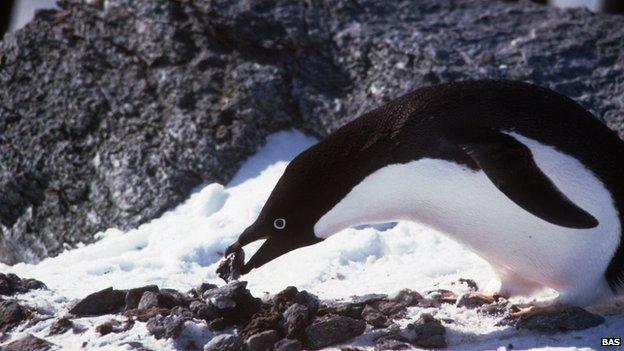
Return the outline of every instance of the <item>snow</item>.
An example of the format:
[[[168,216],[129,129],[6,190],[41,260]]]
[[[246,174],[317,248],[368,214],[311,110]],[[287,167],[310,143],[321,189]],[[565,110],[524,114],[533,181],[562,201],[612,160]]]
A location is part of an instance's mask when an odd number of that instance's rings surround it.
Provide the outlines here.
[[[70,250],[36,264],[0,265],[0,271],[13,272],[22,277],[39,279],[49,287],[50,291],[34,291],[18,296],[20,300],[42,312],[64,314],[72,301],[109,286],[124,289],[151,284],[186,291],[203,281],[222,285],[215,272],[222,253],[255,218],[290,159],[313,144],[315,140],[296,131],[283,131],[270,136],[264,146],[244,164],[228,185],[207,184],[191,195],[187,201],[156,219],[128,232],[112,229],[99,234],[101,239],[95,243]],[[319,244],[291,252],[244,276],[249,288],[255,296],[278,292],[290,284],[325,298],[343,299],[367,293],[393,293],[405,287],[422,292],[440,288],[463,292],[467,287],[455,282],[461,277],[474,279],[481,287],[495,286],[496,279],[488,264],[471,252],[434,230],[409,222],[400,222],[395,225],[356,228],[345,230]],[[437,317],[454,319],[455,323],[447,325],[449,346],[455,349],[495,349],[512,345],[516,349],[599,349],[600,336],[624,336],[624,314],[607,315],[607,323],[591,330],[565,334],[545,335],[516,331],[513,327],[496,326],[499,318],[479,315],[475,311],[444,304],[440,309],[413,308],[409,317],[415,319],[422,312],[435,313]],[[141,342],[144,347],[160,350],[185,349],[189,342],[202,346],[214,335],[201,323],[188,322],[181,338],[176,341],[155,339],[146,331],[144,323],[137,323],[128,333],[96,335],[93,327],[115,316],[75,319],[78,325],[88,330],[82,334],[67,333],[48,337],[48,327],[55,319],[50,319],[29,327],[23,325],[13,335],[13,340],[28,333],[42,337],[66,349],[90,349],[107,350],[130,349],[128,342]],[[368,332],[351,342],[357,346],[370,346],[374,332]],[[261,243],[255,243],[245,248],[248,259]],[[548,298],[553,293],[545,292],[541,298]]]

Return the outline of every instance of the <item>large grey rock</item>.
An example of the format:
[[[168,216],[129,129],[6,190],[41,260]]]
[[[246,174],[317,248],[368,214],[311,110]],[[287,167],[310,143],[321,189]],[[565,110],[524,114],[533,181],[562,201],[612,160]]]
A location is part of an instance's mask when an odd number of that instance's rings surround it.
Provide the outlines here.
[[[36,261],[82,242],[93,241],[93,233],[111,226],[128,229],[157,216],[184,200],[195,186],[207,181],[228,181],[242,161],[272,132],[293,126],[321,137],[363,112],[410,90],[435,83],[472,78],[504,78],[529,81],[550,87],[572,97],[624,135],[624,17],[596,14],[583,10],[560,10],[523,2],[464,0],[400,0],[392,2],[323,0],[314,1],[206,0],[191,1],[109,0],[94,6],[71,0],[61,0],[59,12],[44,12],[22,30],[7,35],[0,45],[0,245],[1,262]]]

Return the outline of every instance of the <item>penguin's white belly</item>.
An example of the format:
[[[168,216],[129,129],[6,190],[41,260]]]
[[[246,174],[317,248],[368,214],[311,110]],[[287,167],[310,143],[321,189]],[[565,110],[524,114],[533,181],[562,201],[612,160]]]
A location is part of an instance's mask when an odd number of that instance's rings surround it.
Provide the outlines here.
[[[332,209],[317,222],[314,228],[316,236],[324,238],[352,225],[400,220],[413,220],[430,226],[469,246],[500,272],[512,273],[528,281],[553,288],[568,297],[571,303],[585,304],[611,293],[603,275],[620,241],[620,222],[611,195],[598,178],[577,160],[548,146],[514,133],[507,133],[530,148],[537,165],[571,201],[598,219],[599,226],[589,229],[574,229],[554,225],[524,210],[499,191],[482,171],[475,171],[455,163],[438,159],[423,159],[404,164],[389,165],[369,175]]]

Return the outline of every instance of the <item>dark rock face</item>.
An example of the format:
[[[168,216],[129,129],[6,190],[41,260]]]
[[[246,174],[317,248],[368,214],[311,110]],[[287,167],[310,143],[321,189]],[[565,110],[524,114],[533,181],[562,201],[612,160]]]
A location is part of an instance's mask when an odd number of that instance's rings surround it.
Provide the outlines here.
[[[264,2],[259,0],[199,2],[108,1],[106,7],[86,5],[80,1],[62,0],[60,12],[46,12],[20,31],[8,34],[0,45],[0,150],[0,261],[5,262],[34,261],[60,252],[64,246],[91,241],[95,232],[113,226],[128,229],[157,216],[184,200],[194,186],[207,181],[228,181],[239,165],[272,132],[292,126],[322,137],[366,110],[411,90],[436,83],[471,78],[503,78],[535,82],[571,96],[624,136],[624,59],[624,18],[577,10],[561,10],[520,2],[466,0],[378,1],[364,0],[354,4],[337,0]]]
[[[366,327],[366,323],[364,321],[343,316],[326,315],[315,320],[305,330],[308,343],[310,348],[315,349],[319,349],[341,342],[348,340],[363,333]]]
[[[85,316],[102,315],[117,312],[124,306],[125,302],[126,292],[121,290],[115,290],[111,287],[89,295],[80,301],[69,310],[70,313],[77,316]]]
[[[6,345],[2,346],[2,351],[46,351],[51,349],[54,345],[45,340],[41,339],[29,334],[29,335],[21,339],[12,342]]]
[[[0,295],[5,295],[9,296],[20,293],[25,293],[31,290],[40,289],[44,289],[47,287],[42,282],[34,279],[23,279],[12,273],[8,274],[0,273]]]
[[[589,312],[579,307],[564,307],[554,306],[519,319],[516,324],[516,328],[532,330],[547,333],[563,332],[575,330],[580,330],[595,327],[605,322],[604,317]]]

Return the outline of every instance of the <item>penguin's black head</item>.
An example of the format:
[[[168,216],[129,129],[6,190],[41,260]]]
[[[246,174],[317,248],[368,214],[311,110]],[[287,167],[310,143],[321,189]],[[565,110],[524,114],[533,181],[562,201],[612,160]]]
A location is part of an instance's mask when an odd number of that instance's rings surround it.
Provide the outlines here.
[[[318,170],[311,169],[304,153],[291,162],[273,190],[255,222],[245,229],[236,242],[229,246],[225,252],[226,256],[257,240],[267,239],[260,248],[242,268],[240,273],[245,274],[284,254],[296,249],[317,243],[323,240],[316,237],[314,231],[314,225],[323,212],[319,205],[319,200],[323,198],[321,192],[318,188],[319,178]]]

